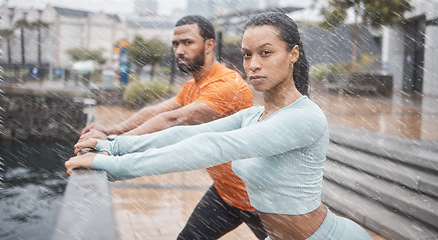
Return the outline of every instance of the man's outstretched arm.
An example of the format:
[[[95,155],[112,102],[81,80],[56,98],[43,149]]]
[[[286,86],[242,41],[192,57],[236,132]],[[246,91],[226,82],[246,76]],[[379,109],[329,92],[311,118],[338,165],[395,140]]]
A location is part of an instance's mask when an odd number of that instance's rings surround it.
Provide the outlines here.
[[[208,122],[220,118],[220,115],[212,108],[207,104],[203,102],[194,102],[190,104],[179,108],[178,109],[161,113],[151,118],[147,121],[142,124],[138,127],[130,131],[123,134],[124,135],[140,135],[154,132],[163,130],[174,126],[185,125],[195,125]]]
[[[79,138],[79,142],[89,138],[106,139],[107,135],[114,134],[122,134],[138,127],[144,123],[148,120],[161,113],[169,111],[175,110],[182,107],[174,98],[171,98],[153,106],[149,106],[145,107],[137,112],[132,116],[126,120],[119,124],[109,129],[105,129],[98,124],[94,123],[88,126],[82,130],[81,137]]]
[[[132,116],[126,120],[119,124],[109,130],[108,134],[122,134],[130,131],[140,126],[149,120],[162,113],[178,109],[182,107],[174,98],[172,98],[153,106],[144,107]]]

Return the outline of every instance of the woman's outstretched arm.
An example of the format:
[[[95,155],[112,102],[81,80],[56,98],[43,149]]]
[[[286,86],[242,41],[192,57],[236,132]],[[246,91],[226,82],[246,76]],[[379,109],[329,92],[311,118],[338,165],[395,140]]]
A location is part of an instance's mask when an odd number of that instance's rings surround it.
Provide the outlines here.
[[[118,156],[108,156],[96,155],[93,162],[93,168],[106,170],[112,178],[116,180],[133,178],[145,175],[154,175],[172,172],[186,171],[205,168],[235,160],[274,155],[312,144],[322,136],[327,127],[325,120],[325,116],[304,111],[301,115],[300,111],[286,111],[271,118],[247,127],[225,132],[209,132],[201,133],[189,138],[171,145],[160,148],[153,148],[146,151]]]

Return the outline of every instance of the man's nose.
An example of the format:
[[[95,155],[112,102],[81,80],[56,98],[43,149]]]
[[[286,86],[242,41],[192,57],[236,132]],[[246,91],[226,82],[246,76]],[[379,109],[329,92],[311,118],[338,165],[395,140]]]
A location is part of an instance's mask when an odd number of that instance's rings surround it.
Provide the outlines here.
[[[184,55],[185,51],[184,52],[184,47],[180,45],[178,45],[174,47],[174,54],[177,56]]]

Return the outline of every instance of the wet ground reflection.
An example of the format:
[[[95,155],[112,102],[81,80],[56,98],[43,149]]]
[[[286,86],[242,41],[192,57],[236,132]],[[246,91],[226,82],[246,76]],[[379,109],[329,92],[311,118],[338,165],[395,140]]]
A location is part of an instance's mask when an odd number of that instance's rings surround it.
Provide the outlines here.
[[[313,91],[312,98],[324,111],[329,121],[331,122],[381,133],[391,135],[415,139],[426,140],[438,140],[438,98],[426,97],[414,93],[410,94],[395,92],[389,97],[370,95],[363,95],[359,96],[351,95],[341,95],[336,93],[324,91]]]

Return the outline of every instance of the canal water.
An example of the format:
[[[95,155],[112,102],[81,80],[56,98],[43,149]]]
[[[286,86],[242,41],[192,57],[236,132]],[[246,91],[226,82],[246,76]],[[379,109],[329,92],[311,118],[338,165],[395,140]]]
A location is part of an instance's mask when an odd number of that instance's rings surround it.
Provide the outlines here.
[[[26,142],[14,141],[12,142],[0,142],[0,239],[20,239],[43,240],[50,239],[62,200],[64,190],[67,183],[67,177],[63,163],[73,154],[73,142],[48,142],[44,141]]]

